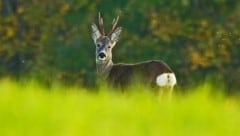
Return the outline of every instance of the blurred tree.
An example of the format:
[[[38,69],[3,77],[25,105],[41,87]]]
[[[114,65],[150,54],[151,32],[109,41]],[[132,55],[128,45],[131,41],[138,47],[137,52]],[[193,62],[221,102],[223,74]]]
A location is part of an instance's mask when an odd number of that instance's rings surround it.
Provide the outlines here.
[[[132,63],[149,59],[161,59],[169,63],[176,73],[180,86],[186,86],[193,85],[211,76],[216,82],[220,81],[224,82],[229,89],[240,88],[239,81],[240,83],[240,28],[240,1],[232,0],[214,0],[210,1],[206,0],[160,0],[144,1],[130,0],[126,1],[96,0],[92,1],[84,0],[62,0],[58,1],[38,0],[0,0],[0,7],[1,12],[0,19],[0,74],[2,77],[10,75],[19,78],[35,77],[45,82],[51,82],[55,80],[61,81],[68,84],[75,84],[84,85],[89,87],[95,85],[95,71],[94,46],[91,37],[90,25],[95,19],[99,11],[102,12],[106,29],[110,26],[112,20],[116,15],[120,15],[119,24],[124,28],[119,43],[113,51],[114,62],[127,62]]]

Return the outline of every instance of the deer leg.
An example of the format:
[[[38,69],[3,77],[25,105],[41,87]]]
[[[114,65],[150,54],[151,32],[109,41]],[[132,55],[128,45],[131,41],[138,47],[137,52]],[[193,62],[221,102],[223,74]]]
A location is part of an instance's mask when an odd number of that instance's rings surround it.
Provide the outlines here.
[[[168,93],[167,91],[168,95],[168,98],[170,102],[172,100],[173,90],[173,86],[168,86],[168,91],[167,89]]]
[[[165,99],[169,101],[173,100],[172,99],[173,86],[163,86],[165,87],[161,87],[158,92],[158,97],[161,99]]]
[[[161,100],[164,96],[164,89],[162,88],[160,88],[158,92],[158,96]]]

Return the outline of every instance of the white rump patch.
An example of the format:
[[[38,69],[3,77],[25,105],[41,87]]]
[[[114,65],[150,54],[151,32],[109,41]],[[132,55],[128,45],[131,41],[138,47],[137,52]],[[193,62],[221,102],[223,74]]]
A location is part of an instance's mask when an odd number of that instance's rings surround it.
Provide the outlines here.
[[[174,73],[164,73],[162,74],[158,76],[157,75],[156,81],[157,85],[161,86],[161,87],[165,86],[169,86],[173,87],[177,83],[176,78]]]

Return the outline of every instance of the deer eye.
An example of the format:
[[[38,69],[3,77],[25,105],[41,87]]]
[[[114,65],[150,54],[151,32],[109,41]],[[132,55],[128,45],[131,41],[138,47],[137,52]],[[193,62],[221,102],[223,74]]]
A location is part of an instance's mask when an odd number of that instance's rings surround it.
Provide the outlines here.
[[[111,48],[111,46],[108,46],[108,48]]]
[[[97,47],[100,47],[100,44],[97,44]]]

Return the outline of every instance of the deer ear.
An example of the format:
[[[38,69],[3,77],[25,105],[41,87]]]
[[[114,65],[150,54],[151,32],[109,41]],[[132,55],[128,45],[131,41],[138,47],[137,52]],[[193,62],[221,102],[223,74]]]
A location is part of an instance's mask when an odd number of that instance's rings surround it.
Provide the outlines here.
[[[96,24],[94,23],[93,22],[91,26],[92,30],[92,37],[94,41],[95,44],[97,40],[101,35],[101,34]]]
[[[117,29],[112,33],[110,37],[112,42],[115,44],[119,39],[120,34],[122,30],[122,27],[117,27],[119,28],[115,28]]]

